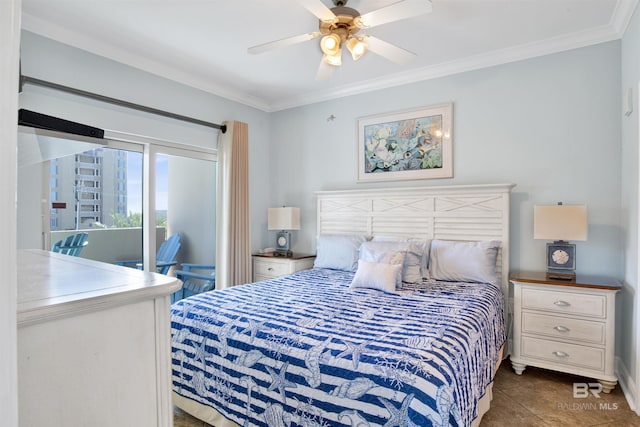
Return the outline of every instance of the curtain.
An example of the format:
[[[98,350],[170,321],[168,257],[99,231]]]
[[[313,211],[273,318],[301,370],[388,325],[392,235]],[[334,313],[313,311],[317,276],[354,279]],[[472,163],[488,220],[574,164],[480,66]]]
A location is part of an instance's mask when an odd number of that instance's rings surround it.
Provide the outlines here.
[[[222,289],[251,281],[251,264],[249,218],[248,149],[248,125],[242,122],[232,121],[226,123],[227,129],[225,133],[220,132],[218,138],[218,158],[217,162],[218,176],[216,211],[216,289]]]

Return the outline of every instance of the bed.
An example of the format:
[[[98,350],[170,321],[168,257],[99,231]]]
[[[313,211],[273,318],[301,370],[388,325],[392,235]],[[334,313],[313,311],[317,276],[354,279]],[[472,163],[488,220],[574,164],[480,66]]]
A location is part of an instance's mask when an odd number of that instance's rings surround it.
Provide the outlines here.
[[[314,269],[275,279],[197,295],[172,305],[172,373],[174,403],[187,412],[215,426],[407,426],[477,425],[489,406],[493,376],[503,356],[505,346],[509,216],[509,195],[512,184],[325,192],[317,193],[318,255]],[[415,263],[408,266],[409,252]]]

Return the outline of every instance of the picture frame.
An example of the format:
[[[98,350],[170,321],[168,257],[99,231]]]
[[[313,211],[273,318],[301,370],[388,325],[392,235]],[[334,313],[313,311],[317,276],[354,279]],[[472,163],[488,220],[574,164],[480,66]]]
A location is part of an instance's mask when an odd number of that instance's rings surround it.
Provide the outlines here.
[[[452,122],[453,103],[437,105],[365,117],[358,119],[358,182],[429,179],[453,177]]]

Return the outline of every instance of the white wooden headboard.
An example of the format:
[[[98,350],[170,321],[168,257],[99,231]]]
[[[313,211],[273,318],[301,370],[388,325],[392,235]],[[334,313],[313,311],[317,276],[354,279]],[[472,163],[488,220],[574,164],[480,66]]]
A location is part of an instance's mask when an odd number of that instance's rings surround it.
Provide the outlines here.
[[[505,299],[509,296],[508,272],[509,268],[509,202],[511,190],[515,184],[497,184],[491,185],[440,186],[428,187],[371,189],[317,192],[317,234],[362,234],[370,236],[378,235],[467,241],[500,240],[502,243],[498,258],[497,269]]]

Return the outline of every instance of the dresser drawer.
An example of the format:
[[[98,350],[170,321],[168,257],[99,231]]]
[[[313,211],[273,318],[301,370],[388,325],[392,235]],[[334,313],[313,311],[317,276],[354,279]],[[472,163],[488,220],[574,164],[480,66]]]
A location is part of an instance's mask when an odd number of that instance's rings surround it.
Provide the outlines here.
[[[264,262],[256,260],[254,264],[254,274],[257,276],[266,276],[270,278],[273,278],[285,275],[290,273],[290,267],[288,263],[280,263],[271,261],[267,262]]]
[[[605,323],[594,321],[563,317],[533,312],[523,311],[522,316],[522,334],[536,334],[576,341],[587,342],[587,343],[605,345],[606,332]]]
[[[521,343],[521,353],[522,357],[547,361],[555,364],[573,367],[579,367],[599,371],[604,371],[605,367],[605,352],[603,348],[597,348],[536,338],[523,335]]]
[[[542,310],[559,313],[579,315],[605,319],[607,317],[606,306],[606,297],[603,295],[593,295],[576,293],[560,292],[527,288],[522,288],[522,305],[523,309],[529,309]]]

